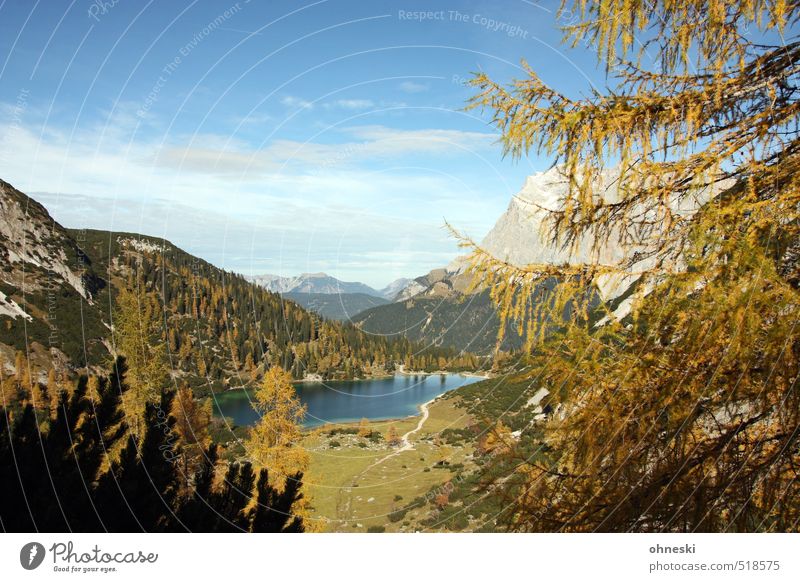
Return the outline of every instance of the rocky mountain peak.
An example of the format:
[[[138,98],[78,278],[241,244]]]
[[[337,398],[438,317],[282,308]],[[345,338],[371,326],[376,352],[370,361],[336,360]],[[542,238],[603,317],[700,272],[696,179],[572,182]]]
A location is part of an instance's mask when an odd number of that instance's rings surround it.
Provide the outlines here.
[[[0,179],[0,254],[6,267],[0,274],[0,280],[3,284],[32,293],[54,288],[64,284],[75,290],[85,299],[91,301],[93,280],[83,253],[66,230],[53,219],[42,205]]]

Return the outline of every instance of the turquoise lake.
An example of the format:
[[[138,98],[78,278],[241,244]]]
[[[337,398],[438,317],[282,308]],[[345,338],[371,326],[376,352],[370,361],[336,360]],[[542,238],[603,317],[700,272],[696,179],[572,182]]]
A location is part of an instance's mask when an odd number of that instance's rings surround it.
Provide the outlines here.
[[[303,426],[312,427],[330,423],[340,423],[367,418],[371,420],[381,420],[406,417],[418,414],[420,405],[444,393],[483,379],[455,374],[431,375],[398,375],[391,377],[370,380],[303,383],[295,384],[298,395],[307,408],[307,415]],[[233,390],[215,396],[215,413],[231,419],[235,425],[246,426],[254,424],[260,418],[252,406],[252,394],[246,390]]]

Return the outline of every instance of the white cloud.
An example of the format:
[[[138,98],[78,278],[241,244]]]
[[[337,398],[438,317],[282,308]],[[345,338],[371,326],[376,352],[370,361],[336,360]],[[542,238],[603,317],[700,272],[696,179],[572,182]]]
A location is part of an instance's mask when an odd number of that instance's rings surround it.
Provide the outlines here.
[[[314,105],[312,102],[303,99],[298,97],[292,96],[286,96],[281,99],[281,104],[289,108],[296,109],[313,109]]]
[[[370,109],[375,107],[375,103],[373,101],[366,99],[341,99],[329,103],[325,103],[324,106],[327,109],[334,109],[336,108],[354,111],[357,110]]]
[[[234,116],[231,120],[235,126],[244,126],[261,125],[273,121],[273,118],[270,114],[253,112],[242,116]]]
[[[286,172],[314,173],[332,167],[350,167],[357,164],[384,161],[391,158],[397,159],[407,156],[433,155],[452,156],[464,155],[491,147],[496,135],[487,133],[436,129],[404,130],[378,125],[342,127],[336,131],[355,140],[339,143],[302,142],[291,140],[275,140],[260,150],[250,149],[244,144],[211,136],[196,136],[189,145],[172,145],[161,148],[154,160],[160,166],[213,174],[233,174],[253,177],[272,172]]]
[[[327,143],[274,140],[262,149],[253,149],[246,141],[213,134],[197,135],[193,139],[177,136],[162,140],[138,137],[135,128],[97,125],[74,129],[49,125],[45,130],[19,123],[13,126],[13,145],[4,152],[1,177],[25,192],[51,192],[43,198],[56,217],[68,225],[140,232],[163,237],[220,265],[239,270],[296,272],[327,271],[380,286],[399,276],[415,276],[446,263],[458,252],[455,243],[441,228],[444,218],[481,236],[505,207],[508,198],[493,202],[489,192],[472,191],[473,185],[462,183],[457,171],[446,175],[447,160],[457,165],[471,159],[471,151],[491,157],[493,134],[439,129],[403,130],[374,124],[339,128],[327,136],[337,138],[344,143]],[[0,135],[9,135],[12,120],[0,118]]]
[[[399,86],[401,91],[408,93],[418,93],[427,91],[430,87],[428,85],[411,81],[403,81]]]
[[[462,148],[466,150],[484,148],[491,145],[497,138],[496,134],[481,132],[472,132],[460,130],[430,129],[412,130],[398,129],[380,125],[363,125],[343,128],[342,131],[361,140],[382,144],[382,148],[394,148],[407,151],[430,151],[447,150],[453,147]]]
[[[348,280],[358,280],[380,287],[401,276],[417,276],[449,262],[457,252],[456,243],[439,227],[438,216],[420,217],[403,217],[385,213],[383,204],[376,203],[363,207],[346,206],[341,199],[338,203],[294,204],[289,196],[271,200],[255,194],[232,192],[223,198],[228,206],[241,205],[251,209],[247,216],[237,216],[192,204],[190,200],[134,199],[40,192],[32,195],[47,207],[56,220],[69,227],[85,227],[106,230],[135,232],[165,238],[187,251],[202,257],[221,267],[247,274],[272,273],[292,274],[323,271]],[[307,189],[296,183],[299,199],[307,199]],[[365,195],[362,191],[357,196],[362,202]],[[379,186],[388,186],[388,180],[382,181]]]

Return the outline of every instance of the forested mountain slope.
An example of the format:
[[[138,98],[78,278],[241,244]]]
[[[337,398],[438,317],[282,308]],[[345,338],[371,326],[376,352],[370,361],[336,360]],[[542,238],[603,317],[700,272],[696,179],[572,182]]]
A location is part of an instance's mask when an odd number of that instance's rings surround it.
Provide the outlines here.
[[[495,348],[500,321],[494,304],[487,289],[478,293],[467,295],[455,293],[442,297],[419,295],[407,300],[369,309],[357,315],[353,320],[360,328],[370,333],[403,336],[412,341],[470,351],[480,355],[490,355]],[[510,325],[502,345],[503,350],[510,350],[520,347],[523,341]]]
[[[321,293],[291,292],[281,294],[284,298],[295,302],[307,309],[329,319],[344,321],[350,321],[362,312],[368,309],[389,303],[389,301],[380,297],[359,293],[343,293],[339,294]]]
[[[45,376],[54,362],[66,376],[85,365],[96,368],[108,362],[114,351],[113,327],[120,289],[134,290],[140,298],[138,318],[150,334],[149,341],[165,343],[172,378],[189,384],[199,393],[256,382],[267,368],[277,365],[291,371],[293,377],[350,378],[390,373],[399,362],[416,369],[438,369],[443,361],[455,367],[471,365],[465,359],[453,358],[455,351],[413,346],[405,337],[387,338],[365,333],[351,325],[327,320],[246,280],[240,275],[224,271],[162,239],[135,234],[90,230],[66,230],[53,219],[43,206],[3,181],[0,185],[2,209],[0,227],[0,252],[5,258],[0,290],[0,324],[4,331],[0,345],[6,371],[11,369],[18,351],[24,352],[40,376]]]

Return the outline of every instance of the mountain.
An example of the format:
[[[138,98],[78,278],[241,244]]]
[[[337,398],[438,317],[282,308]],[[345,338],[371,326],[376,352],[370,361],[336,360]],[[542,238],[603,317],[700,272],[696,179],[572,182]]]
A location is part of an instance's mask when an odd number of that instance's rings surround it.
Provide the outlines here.
[[[574,248],[570,250],[543,237],[543,224],[549,210],[556,210],[569,191],[569,180],[558,166],[529,176],[520,192],[514,196],[507,209],[481,243],[482,247],[498,258],[519,267],[537,263],[556,265],[572,264],[579,265],[596,261],[602,264],[626,264],[626,272],[600,275],[595,282],[599,300],[605,303],[615,318],[621,319],[629,315],[633,302],[633,291],[638,285],[640,273],[656,266],[658,259],[652,251],[664,233],[658,225],[650,231],[639,233],[626,232],[626,237],[619,236],[619,230],[615,229],[596,250],[592,234],[588,233],[578,240]],[[672,211],[683,216],[691,216],[709,199],[733,185],[733,180],[728,179],[699,188],[689,196],[669,199]],[[610,168],[601,173],[593,188],[605,204],[620,202],[623,194],[618,190],[619,168]],[[636,235],[636,243],[621,244],[619,240]],[[653,211],[641,208],[640,212],[644,215]]]
[[[490,353],[494,347],[499,326],[499,317],[486,289],[478,288],[468,295],[473,276],[467,272],[466,257],[459,257],[448,265],[411,280],[397,293],[394,304],[367,310],[353,320],[365,331],[384,334],[403,333],[410,339],[460,349],[466,348],[481,354]],[[546,209],[555,209],[567,191],[568,183],[556,167],[528,177],[519,193],[512,198],[507,209],[479,245],[498,258],[519,266],[535,263],[561,264],[565,262],[587,260],[589,244],[585,243],[576,255],[569,256],[568,252],[543,240],[540,234]],[[600,299],[611,303],[627,293],[636,280],[632,277],[601,280]],[[510,326],[506,331],[503,348],[511,349],[521,346],[522,340]],[[614,174],[611,170],[603,178],[602,189],[609,198],[616,196]],[[623,251],[608,244],[601,254],[603,260],[618,260],[624,256]],[[623,314],[627,304],[623,301],[611,304]]]
[[[295,298],[300,294],[325,295],[364,295],[389,301],[396,300],[397,295],[407,287],[413,280],[406,278],[400,278],[393,281],[384,288],[377,290],[363,283],[357,282],[345,282],[324,273],[304,273],[297,276],[289,277],[267,274],[262,275],[246,276],[247,280],[273,292],[284,294],[293,294]],[[347,300],[354,305],[359,305],[364,302],[353,296]],[[345,312],[340,312],[338,319],[343,318]],[[324,298],[314,298],[316,302],[321,302]],[[381,304],[380,301],[363,308]],[[346,313],[353,315],[349,308]]]
[[[407,278],[400,278],[393,281],[379,291],[382,297],[392,302],[400,292],[408,285],[411,280]]]
[[[507,209],[480,243],[482,247],[496,257],[516,266],[523,266],[536,263],[553,265],[586,263],[593,261],[591,237],[584,237],[572,252],[543,238],[543,223],[549,210],[556,210],[569,190],[569,183],[559,167],[554,167],[546,171],[533,174],[527,178],[521,190],[512,198]],[[606,275],[600,277],[597,284],[600,297],[609,303],[626,292],[636,282],[637,276],[619,275]],[[643,248],[621,247],[612,236],[601,248],[596,259],[605,264],[616,264],[626,259]],[[610,169],[602,173],[596,189],[608,203],[619,199],[617,187],[618,170]],[[645,267],[640,261],[639,266]]]
[[[304,273],[295,277],[284,277],[270,274],[251,276],[247,276],[246,279],[270,291],[278,293],[301,293],[324,294],[363,294],[378,297],[383,297],[382,292],[360,282],[345,282],[323,273]]]
[[[36,376],[46,378],[49,368],[73,377],[79,368],[89,367],[100,371],[108,362],[113,352],[112,319],[118,294],[124,289],[139,289],[144,296],[142,316],[157,323],[174,381],[191,385],[197,395],[258,381],[268,367],[277,365],[292,372],[295,378],[345,379],[387,374],[398,364],[410,362],[413,369],[438,369],[440,358],[451,359],[454,351],[413,345],[404,337],[386,338],[368,334],[347,323],[324,320],[295,303],[245,280],[242,276],[218,268],[163,239],[135,234],[82,229],[69,231],[57,223],[42,205],[0,180],[0,255],[3,259],[0,284],[0,366],[9,372],[15,367],[16,353],[23,352]]]
[[[446,267],[432,270],[427,274],[409,281],[397,294],[393,300],[398,301],[404,301],[420,295],[428,297],[450,297],[463,295],[468,291],[473,277],[466,270],[467,264],[462,256],[453,261]]]
[[[90,338],[99,336],[105,330],[95,298],[107,283],[97,275],[93,262],[82,250],[69,232],[52,219],[45,208],[0,179],[0,255],[3,265],[0,275],[0,316],[3,332],[0,336],[0,360],[7,365],[13,361],[16,350],[26,350],[34,364],[52,360],[63,363],[67,361],[82,362],[87,357],[92,359],[105,348],[88,339],[84,341],[83,330]]]
[[[542,227],[548,211],[557,209],[569,190],[569,182],[557,166],[528,177],[520,191],[512,198],[507,209],[480,243],[481,247],[499,259],[520,267],[532,264],[580,264],[596,259],[603,263],[614,264],[635,258],[630,273],[600,276],[596,282],[596,304],[605,303],[615,318],[623,318],[629,314],[638,278],[633,272],[647,269],[654,265],[655,258],[648,258],[649,245],[661,235],[657,229],[635,245],[621,246],[613,235],[600,247],[597,258],[593,256],[593,241],[588,235],[579,241],[574,253],[542,237]],[[466,345],[478,353],[486,353],[493,345],[490,339],[498,331],[499,321],[492,306],[483,299],[489,294],[482,288],[475,289],[478,297],[464,295],[470,289],[471,275],[467,273],[465,257],[459,257],[449,265],[409,281],[396,295],[397,304],[367,310],[354,319],[365,332],[386,334],[403,333],[411,339],[461,349]],[[610,168],[600,175],[595,190],[606,202],[612,203],[621,197],[617,189],[618,171]],[[673,201],[673,210],[689,216],[712,194],[712,188],[695,192],[691,199]],[[504,347],[517,347],[520,337],[508,337]],[[728,187],[732,184],[728,180],[712,186],[715,191]],[[598,325],[604,320],[598,315]]]
[[[389,303],[387,299],[361,293],[349,293],[333,294],[319,293],[289,292],[281,294],[285,298],[291,300],[309,310],[329,319],[348,321],[367,309]]]
[[[455,293],[445,297],[438,297],[421,294],[409,299],[366,310],[352,319],[360,328],[372,334],[392,337],[400,336],[425,345],[443,346],[471,352],[481,356],[490,355],[495,349],[500,322],[495,306],[490,297],[487,289],[467,296]],[[513,327],[508,325],[502,347],[505,351],[521,347],[522,340]]]
[[[545,171],[528,176],[520,191],[512,197],[506,210],[480,243],[481,247],[499,259],[517,266],[524,266],[534,263],[551,264],[579,263],[590,261],[590,241],[582,240],[575,254],[542,238],[542,225],[548,210],[555,210],[568,191],[569,183],[557,166]],[[397,295],[397,300],[405,300],[422,294],[440,296],[451,290],[456,294],[463,293],[472,281],[466,271],[465,257],[459,257],[446,267],[434,270],[424,276],[411,280]],[[612,200],[617,198],[616,183],[617,172],[608,169],[602,176],[598,190],[602,192],[605,199]],[[610,242],[601,249],[600,260],[608,263],[620,261],[634,250],[622,248]],[[630,286],[631,280],[620,282],[603,281],[603,287],[607,287],[609,300]]]
[[[489,355],[495,350],[500,323],[500,319],[487,289],[479,288],[469,294],[472,277],[467,271],[466,257],[459,257],[445,267],[432,270],[427,274],[408,281],[398,293],[390,304],[365,310],[354,317],[353,322],[368,333],[391,336],[401,335],[415,342],[469,351],[482,356]],[[501,349],[512,350],[521,347],[523,340],[512,326],[507,326]]]

